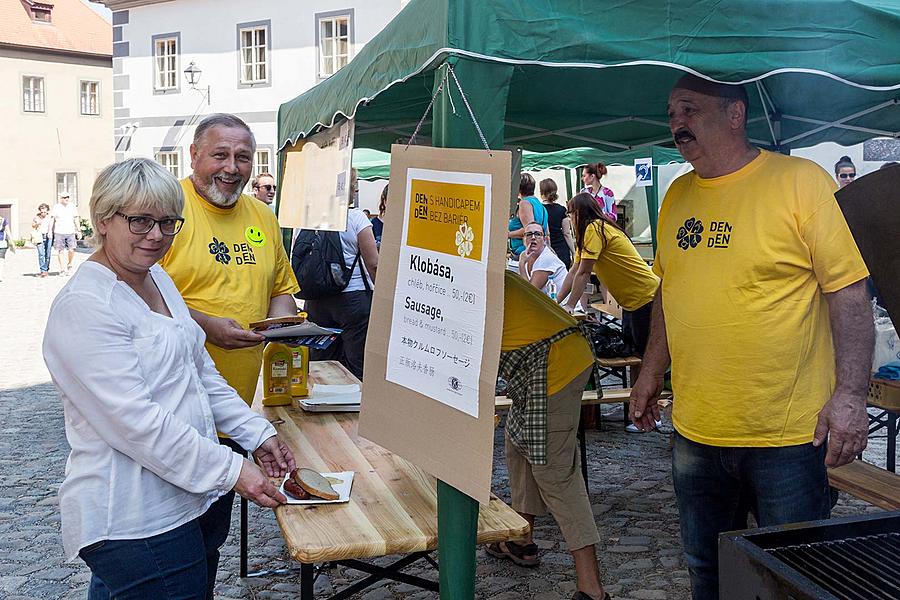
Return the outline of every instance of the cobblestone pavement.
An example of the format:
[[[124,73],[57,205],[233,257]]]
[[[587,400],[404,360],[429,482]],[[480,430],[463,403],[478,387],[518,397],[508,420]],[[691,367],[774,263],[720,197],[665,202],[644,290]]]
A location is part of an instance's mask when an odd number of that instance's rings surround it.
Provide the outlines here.
[[[81,562],[65,563],[61,547],[56,493],[63,476],[68,447],[64,435],[62,410],[40,355],[42,333],[51,301],[67,280],[62,277],[39,278],[31,276],[37,262],[34,249],[7,256],[6,279],[0,283],[0,330],[5,343],[0,345],[0,540],[0,598],[23,599],[85,598],[89,572]],[[614,597],[644,600],[689,598],[689,584],[678,535],[678,520],[669,468],[669,436],[664,434],[629,435],[622,431],[620,408],[617,423],[607,417],[601,430],[587,433],[591,499],[602,541],[598,549],[605,583]],[[549,517],[537,520],[535,538],[542,551],[542,567],[532,571],[490,558],[478,549],[476,597],[494,600],[569,598],[574,590],[573,564],[555,524]],[[218,598],[279,599],[299,596],[299,576],[252,579],[238,578],[238,515],[235,509],[232,534],[224,548],[216,592]],[[270,511],[251,507],[250,570],[291,566],[275,520]],[[415,600],[438,597],[404,584],[384,583],[357,596],[365,600],[396,598]],[[355,579],[360,574],[340,567],[318,580],[317,589],[324,593]],[[494,472],[494,491],[508,501],[508,484],[501,443],[497,443]],[[834,514],[843,516],[875,510],[843,495]],[[866,459],[884,465],[884,439],[872,441]],[[409,571],[434,577],[429,567]]]

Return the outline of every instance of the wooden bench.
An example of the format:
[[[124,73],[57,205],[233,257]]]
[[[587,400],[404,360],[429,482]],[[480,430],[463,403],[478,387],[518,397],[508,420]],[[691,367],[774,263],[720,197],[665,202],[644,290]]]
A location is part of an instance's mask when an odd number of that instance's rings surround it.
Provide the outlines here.
[[[628,368],[632,368],[631,385],[637,379],[636,375],[642,363],[641,357],[631,356],[630,357],[600,358],[596,360],[597,369],[599,377],[597,383],[599,388],[599,381],[609,375],[611,375],[619,379],[623,388],[629,387]]]
[[[876,506],[888,510],[900,510],[900,475],[858,460],[838,468],[828,469],[828,476],[831,486]]]
[[[602,390],[602,397],[598,397],[597,390],[585,390],[582,394],[582,406],[589,406],[605,404],[628,403],[632,389],[630,388],[623,389],[612,389]],[[495,410],[500,411],[508,410],[512,404],[512,400],[505,396],[495,396]],[[661,405],[667,405],[672,400],[672,392],[664,390],[660,397],[661,401]]]

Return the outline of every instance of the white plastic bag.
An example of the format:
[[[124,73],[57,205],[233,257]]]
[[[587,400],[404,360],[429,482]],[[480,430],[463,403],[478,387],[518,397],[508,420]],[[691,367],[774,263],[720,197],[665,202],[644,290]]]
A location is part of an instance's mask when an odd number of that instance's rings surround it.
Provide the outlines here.
[[[879,317],[875,319],[875,346],[873,358],[873,372],[875,372],[883,366],[890,363],[900,363],[900,339],[889,317]]]

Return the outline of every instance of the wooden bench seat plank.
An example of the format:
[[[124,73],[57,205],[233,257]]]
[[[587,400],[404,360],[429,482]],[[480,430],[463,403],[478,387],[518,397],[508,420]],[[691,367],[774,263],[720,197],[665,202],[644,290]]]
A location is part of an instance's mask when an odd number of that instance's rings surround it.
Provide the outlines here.
[[[261,407],[258,401],[254,406],[274,424],[281,437],[294,453],[298,466],[306,466],[322,471],[355,471],[350,503],[318,506],[285,505],[276,509],[275,514],[291,556],[302,563],[315,563],[354,558],[358,559],[431,550],[437,548],[437,503],[435,479],[400,457],[357,434],[358,415],[354,413],[308,413],[297,407]],[[479,510],[477,542],[482,543],[522,538],[528,530],[527,522],[499,499],[492,497],[490,503]],[[311,362],[310,380],[332,384],[356,383],[355,379],[337,362]]]
[[[900,413],[900,381],[877,379],[874,378],[870,380],[868,391],[867,403],[871,406],[896,413]]]
[[[597,364],[601,367],[613,369],[614,368],[622,368],[636,366],[640,366],[642,362],[641,358],[634,356],[628,357],[600,358],[597,358]]]
[[[887,510],[900,510],[900,475],[896,474],[856,459],[853,463],[836,468],[828,469],[829,483],[836,488],[858,498]]]
[[[588,406],[602,404],[616,404],[628,401],[631,393],[631,388],[623,388],[619,389],[603,389],[603,398],[597,398],[597,390],[585,390],[582,395],[582,406]],[[512,400],[505,396],[495,396],[495,411],[508,410],[512,404]],[[672,392],[665,390],[660,395],[661,401],[668,401],[672,399]]]

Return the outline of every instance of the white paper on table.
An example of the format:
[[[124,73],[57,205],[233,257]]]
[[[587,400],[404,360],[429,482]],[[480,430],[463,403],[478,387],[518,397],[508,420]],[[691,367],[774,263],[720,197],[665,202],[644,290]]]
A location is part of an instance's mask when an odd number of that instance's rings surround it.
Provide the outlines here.
[[[257,331],[259,334],[268,339],[274,339],[286,337],[297,337],[325,335],[331,335],[335,332],[330,329],[321,327],[311,322],[306,322],[268,330]]]
[[[310,406],[317,405],[359,405],[361,401],[361,393],[359,384],[315,384],[311,389],[309,397],[302,399],[305,404]]]
[[[286,475],[284,480],[279,488],[280,492],[285,495],[288,504],[307,505],[326,504],[345,503],[349,501],[354,474],[353,470],[343,472],[325,472],[321,473],[322,477],[339,479],[341,483],[332,483],[332,487],[341,496],[335,500],[329,500],[318,498],[313,498],[306,500],[299,500],[292,497],[285,492],[284,487],[284,483],[290,476],[290,474]]]

